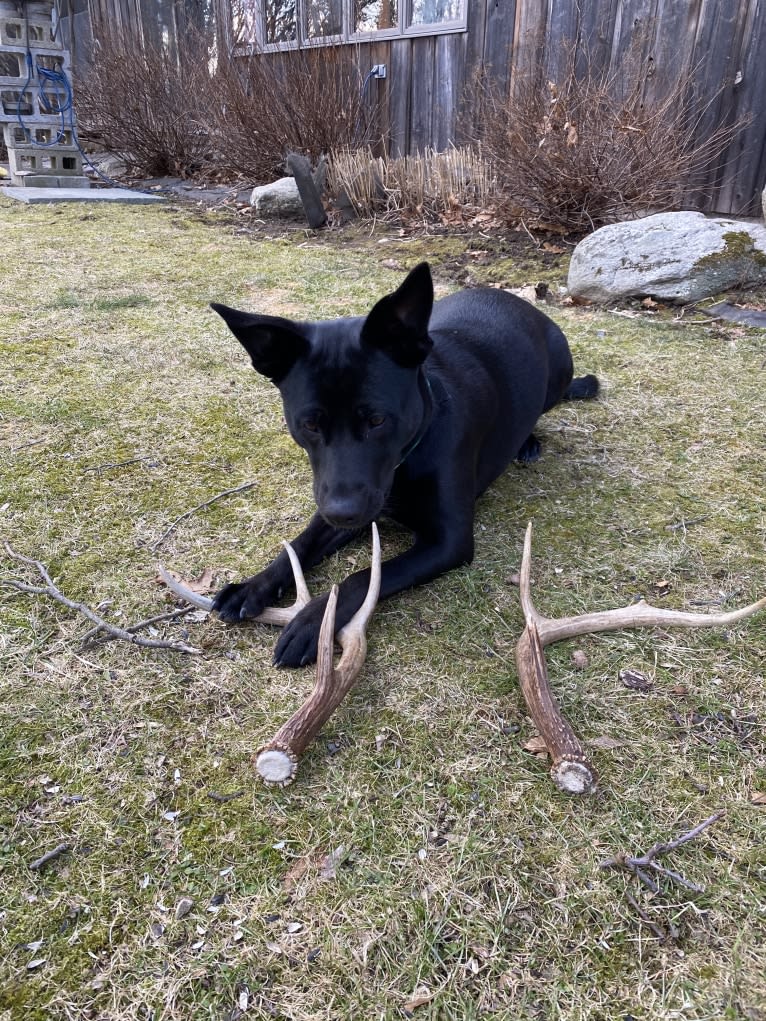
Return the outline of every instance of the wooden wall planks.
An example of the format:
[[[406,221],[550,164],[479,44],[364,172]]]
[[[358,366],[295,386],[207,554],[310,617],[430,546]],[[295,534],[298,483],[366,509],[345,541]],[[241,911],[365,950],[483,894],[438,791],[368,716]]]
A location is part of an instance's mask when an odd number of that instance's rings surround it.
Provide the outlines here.
[[[702,191],[696,196],[706,210],[758,216],[761,192],[766,182],[766,0],[482,0],[468,0],[468,31],[445,35],[382,40],[358,48],[361,76],[366,74],[372,62],[388,64],[388,77],[370,92],[381,102],[380,123],[388,131],[392,154],[410,153],[429,147],[442,149],[459,139],[460,110],[465,104],[465,89],[477,72],[488,69],[504,90],[509,90],[513,72],[537,67],[550,78],[560,72],[567,47],[576,45],[580,67],[586,61],[617,72],[640,56],[647,103],[658,96],[684,73],[694,70],[700,93],[711,104],[699,128],[703,134],[719,121],[731,123],[750,117],[750,123],[708,173]],[[140,34],[148,42],[160,38],[163,31],[181,33],[189,23],[210,16],[205,0],[88,0],[93,25],[104,20]],[[228,23],[231,0],[211,0],[221,25]]]

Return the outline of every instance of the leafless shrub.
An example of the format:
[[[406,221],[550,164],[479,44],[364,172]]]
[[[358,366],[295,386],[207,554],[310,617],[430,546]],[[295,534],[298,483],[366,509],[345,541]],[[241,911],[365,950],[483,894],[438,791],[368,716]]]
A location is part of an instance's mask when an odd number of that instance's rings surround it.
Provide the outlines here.
[[[231,178],[241,175],[259,183],[284,173],[285,153],[293,151],[316,157],[333,149],[367,142],[375,131],[376,106],[361,81],[351,47],[332,46],[276,53],[259,53],[215,60],[208,39],[191,28],[178,38],[173,49],[147,43],[127,32],[103,24],[98,27],[92,64],[77,84],[78,113],[83,129],[100,137],[106,150],[118,154],[132,169],[144,175],[213,176]]]
[[[375,157],[370,149],[336,150],[331,157],[330,189],[335,194],[345,193],[358,215],[365,217],[382,216],[417,216],[426,219],[448,218],[461,215],[463,210],[483,208],[492,202],[494,183],[491,167],[478,148],[452,146],[441,154],[429,149],[420,154],[398,158]]]
[[[98,136],[107,150],[120,156],[129,168],[146,176],[172,175],[186,177],[197,174],[210,166],[213,150],[209,129],[210,111],[210,76],[207,47],[202,37],[189,30],[174,55],[165,47],[145,44],[134,34],[103,24],[96,31],[91,64],[76,83],[78,117],[81,129]]]
[[[648,99],[646,77],[627,60],[617,71],[601,70],[571,49],[558,81],[542,81],[532,73],[517,76],[509,95],[502,95],[486,74],[474,82],[470,104],[475,122],[471,137],[479,137],[495,169],[503,196],[501,207],[508,220],[529,217],[543,225],[569,231],[582,231],[648,210],[657,211],[676,207],[704,170],[719,158],[743,124],[706,126],[715,97],[702,103],[696,98],[693,72],[681,76],[659,99]]]
[[[376,134],[376,106],[370,103],[350,47],[325,46],[320,48],[243,56],[222,65],[212,83],[216,111],[213,126],[220,161],[227,167],[257,181],[269,179],[284,170],[283,163],[286,152],[295,151],[314,158],[333,150],[365,143]]]

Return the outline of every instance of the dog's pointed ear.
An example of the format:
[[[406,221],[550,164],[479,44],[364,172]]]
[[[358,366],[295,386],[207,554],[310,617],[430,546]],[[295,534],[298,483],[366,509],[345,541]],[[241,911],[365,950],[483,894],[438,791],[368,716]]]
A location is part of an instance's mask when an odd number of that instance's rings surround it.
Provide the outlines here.
[[[423,362],[434,345],[428,333],[428,326],[433,304],[433,285],[429,265],[425,262],[414,267],[397,290],[379,300],[369,314],[363,326],[361,335],[362,343],[378,349],[390,357],[395,363],[407,367],[415,367]]]
[[[308,352],[310,345],[299,324],[283,318],[249,313],[211,302],[211,307],[223,318],[231,331],[247,351],[256,370],[277,384],[284,378],[299,358]]]

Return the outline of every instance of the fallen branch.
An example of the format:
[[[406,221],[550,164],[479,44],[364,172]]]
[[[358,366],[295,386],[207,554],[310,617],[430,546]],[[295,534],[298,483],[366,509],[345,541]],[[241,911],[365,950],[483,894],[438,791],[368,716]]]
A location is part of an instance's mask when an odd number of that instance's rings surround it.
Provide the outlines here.
[[[15,579],[0,579],[0,584],[31,595],[44,595],[79,613],[96,625],[98,631],[103,631],[112,637],[140,647],[156,649],[166,649],[192,655],[201,654],[201,650],[183,643],[159,639],[144,638],[127,629],[120,628],[106,621],[85,604],[71,600],[63,594],[53,581],[45,565],[41,562],[18,553],[7,542],[3,545],[8,555],[18,562],[35,567],[44,582],[43,586],[37,586]]]
[[[532,523],[527,527],[519,579],[520,599],[526,622],[525,629],[516,646],[516,662],[523,693],[533,720],[545,742],[552,760],[551,776],[558,788],[570,793],[587,793],[596,789],[597,773],[586,756],[582,745],[564,716],[551,690],[543,649],[548,645],[583,634],[632,628],[662,626],[692,628],[731,625],[766,607],[766,597],[746,607],[725,613],[704,614],[656,608],[642,600],[622,608],[556,619],[544,617],[535,608],[531,598],[531,551]]]
[[[668,937],[667,933],[649,917],[647,913],[629,893],[625,893],[625,898],[629,905],[634,909],[641,919],[651,930],[658,938],[661,942],[665,942]]]
[[[196,608],[192,606],[188,606],[154,616],[136,623],[124,629],[125,632],[132,634],[159,623],[169,622],[194,612]],[[100,644],[117,638],[117,636],[104,631],[103,627],[99,625],[87,632],[81,639],[82,645]]]
[[[156,540],[149,547],[153,552],[156,551],[176,528],[180,522],[193,515],[198,511],[206,508],[224,497],[248,490],[256,486],[257,482],[249,482],[239,486],[229,489],[223,491],[178,516]]]
[[[71,848],[68,843],[61,843],[48,852],[42,855],[41,857],[30,863],[29,868],[34,871],[38,871],[45,867],[45,866],[59,857],[69,852]]]
[[[664,877],[694,892],[700,893],[704,892],[704,888],[685,879],[682,875],[659,864],[655,859],[676,849],[696,838],[709,827],[721,819],[725,814],[724,810],[719,810],[704,821],[672,841],[657,843],[645,853],[638,856],[618,855],[601,863],[601,869],[622,868],[630,872],[653,894],[659,893],[659,886],[645,870],[650,869],[656,874]]]

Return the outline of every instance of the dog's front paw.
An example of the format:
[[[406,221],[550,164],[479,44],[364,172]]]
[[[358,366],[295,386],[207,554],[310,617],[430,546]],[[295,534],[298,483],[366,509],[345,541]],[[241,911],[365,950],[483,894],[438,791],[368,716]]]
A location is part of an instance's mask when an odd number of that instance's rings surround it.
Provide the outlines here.
[[[311,600],[283,630],[276,645],[273,660],[275,666],[282,667],[301,667],[316,661],[319,634],[328,597],[324,595]],[[336,628],[342,626],[336,623]]]
[[[218,592],[213,601],[213,611],[217,613],[220,619],[227,623],[237,623],[248,618],[253,618],[259,616],[267,606],[276,601],[278,594],[271,585],[266,583],[258,577],[243,582],[228,584]]]

